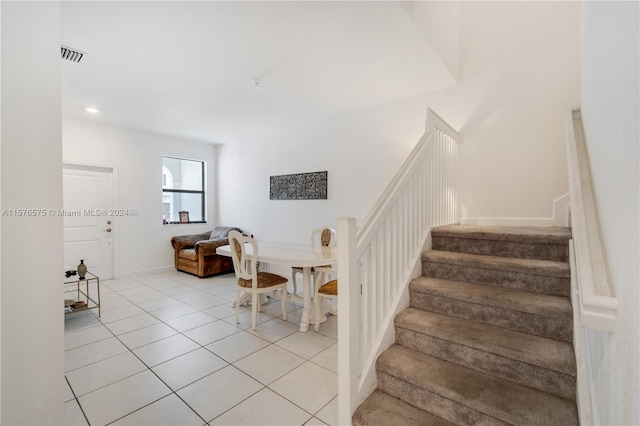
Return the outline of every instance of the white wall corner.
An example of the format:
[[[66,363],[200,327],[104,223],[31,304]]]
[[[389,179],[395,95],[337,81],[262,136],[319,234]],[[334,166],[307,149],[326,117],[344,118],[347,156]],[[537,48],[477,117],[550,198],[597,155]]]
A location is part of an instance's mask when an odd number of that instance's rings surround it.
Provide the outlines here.
[[[568,192],[563,195],[553,200],[552,213],[552,218],[555,223],[555,226],[569,227],[571,226],[570,215],[570,195]]]
[[[448,71],[452,78],[457,82],[459,81],[460,56],[459,35],[459,2],[427,1],[400,1],[399,3]]]

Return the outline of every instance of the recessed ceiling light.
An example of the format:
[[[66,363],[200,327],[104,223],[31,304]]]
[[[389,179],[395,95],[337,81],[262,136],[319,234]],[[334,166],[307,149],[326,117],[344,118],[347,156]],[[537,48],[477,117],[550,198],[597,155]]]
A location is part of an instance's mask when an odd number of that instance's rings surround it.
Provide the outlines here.
[[[87,107],[85,110],[90,113],[95,114],[96,114],[100,111],[98,109],[91,107]]]

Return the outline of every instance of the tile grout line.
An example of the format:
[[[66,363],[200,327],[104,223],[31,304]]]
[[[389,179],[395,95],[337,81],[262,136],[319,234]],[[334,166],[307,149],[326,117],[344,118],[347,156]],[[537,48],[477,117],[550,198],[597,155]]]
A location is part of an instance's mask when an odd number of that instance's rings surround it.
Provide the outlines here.
[[[90,426],[90,423],[87,416],[82,407],[74,390],[65,374],[65,380],[71,391],[74,397],[73,399],[76,403],[81,411],[82,414],[85,420],[89,426]]]
[[[204,423],[204,424],[208,423],[205,419],[201,417],[199,413],[196,411],[185,401],[160,377],[156,373],[152,368],[148,365],[131,349],[119,339],[120,338],[103,324],[113,336],[115,338],[135,357],[146,367],[146,370],[131,375],[119,380],[114,383],[118,382],[141,373],[145,371],[150,371],[156,377],[171,391],[170,393],[150,402],[147,404],[112,421],[106,424],[111,424],[140,410],[172,394],[173,394],[185,403]],[[181,355],[183,355],[195,351],[196,349],[192,350]],[[110,386],[113,383],[110,384],[102,387]],[[78,402],[79,406],[80,404],[79,400]]]
[[[113,421],[113,422],[117,421],[150,405],[172,394],[176,395],[177,397],[203,421],[207,424],[209,423],[194,409],[182,398],[177,393],[178,391],[187,387],[219,371],[223,368],[230,366],[263,386],[259,390],[250,395],[218,415],[212,421],[245,401],[264,389],[268,389],[277,395],[300,409],[312,417],[306,421],[313,419],[321,420],[315,416],[334,400],[337,396],[332,397],[328,402],[318,409],[316,413],[310,413],[305,409],[269,387],[271,385],[265,385],[253,377],[241,370],[233,364],[253,354],[270,346],[274,346],[291,354],[300,357],[300,355],[290,351],[289,350],[278,345],[276,343],[298,332],[296,331],[286,336],[278,338],[277,340],[271,341],[265,339],[260,336],[254,334],[247,331],[248,329],[237,327],[240,329],[236,332],[203,345],[184,334],[186,332],[202,326],[203,325],[196,326],[185,331],[181,331],[166,322],[170,320],[183,317],[197,312],[201,312],[210,316],[215,320],[211,322],[222,321],[227,324],[231,324],[224,320],[233,316],[234,314],[222,318],[216,317],[205,312],[204,309],[199,309],[190,305],[189,304],[178,299],[176,300],[195,309],[195,312],[180,315],[174,318],[164,319],[164,320],[154,316],[152,312],[140,307],[137,303],[132,301],[127,297],[123,295],[117,290],[107,286],[108,289],[143,311],[146,314],[151,316],[162,324],[176,331],[176,334],[146,344],[141,346],[142,347],[158,342],[177,335],[182,335],[199,346],[197,348],[166,360],[157,365],[161,365],[165,363],[197,350],[201,348],[205,350],[224,361],[227,365],[192,382],[181,387],[180,389],[174,390],[146,363],[130,348],[106,325],[109,323],[103,323],[101,319],[97,317],[93,312],[89,312],[98,320],[99,324],[106,328],[108,332],[142,363],[146,368],[146,369],[151,371],[171,392],[170,393],[139,408]],[[227,361],[207,348],[205,347],[216,342],[240,333],[242,332],[246,332],[251,335],[265,341],[268,345],[243,356],[232,363]],[[313,358],[337,343],[336,338],[319,333],[321,335],[335,341],[334,343],[308,358],[304,357],[301,357],[304,361],[297,367],[283,374],[271,382],[272,384],[292,371],[308,362],[314,365],[334,374],[338,374],[331,370],[311,360]],[[174,296],[164,294],[161,290],[157,290],[138,280],[134,279],[137,282],[144,286],[148,287],[153,291],[158,291],[166,297],[175,298]],[[190,286],[189,285],[178,281],[172,280],[180,284],[178,286],[186,286],[194,289],[194,291],[203,291]],[[76,396],[76,400],[88,422],[88,419],[79,401]],[[153,324],[146,327],[143,327],[121,334],[125,334],[153,326]],[[280,319],[281,315],[277,317],[273,317],[270,319],[262,322],[261,324],[271,321],[275,319]],[[118,380],[120,381],[140,373],[139,372]],[[123,319],[134,318],[137,315],[132,315],[134,316],[122,318]],[[67,379],[70,387],[75,396],[73,389]],[[302,309],[299,307],[291,312]],[[219,296],[211,294],[211,296],[219,297]],[[178,294],[185,294],[190,292],[180,293]],[[88,393],[90,393],[99,389],[96,389]],[[214,306],[214,307],[223,305],[222,304]],[[113,356],[115,357],[121,354],[118,354]],[[167,287],[171,289],[175,287]],[[209,307],[205,309],[212,309]],[[272,315],[266,314],[264,314],[270,316]],[[113,321],[119,321],[121,319]],[[85,328],[91,328],[90,326]],[[90,365],[95,363],[90,363]],[[96,362],[103,361],[101,360]],[[70,371],[77,370],[75,369]],[[81,345],[80,347],[85,345]]]

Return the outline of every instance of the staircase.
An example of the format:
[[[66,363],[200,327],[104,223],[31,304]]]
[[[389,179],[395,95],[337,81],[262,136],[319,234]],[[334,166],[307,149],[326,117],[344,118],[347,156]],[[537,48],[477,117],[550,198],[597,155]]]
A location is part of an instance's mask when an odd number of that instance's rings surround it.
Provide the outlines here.
[[[376,364],[378,388],[359,406],[352,418],[353,425],[577,425],[575,358],[572,345],[572,310],[570,300],[570,268],[568,262],[568,240],[571,236],[569,228],[507,227],[450,225],[432,230],[433,249],[422,254],[423,275],[410,282],[410,306],[395,317],[396,342],[379,357]]]

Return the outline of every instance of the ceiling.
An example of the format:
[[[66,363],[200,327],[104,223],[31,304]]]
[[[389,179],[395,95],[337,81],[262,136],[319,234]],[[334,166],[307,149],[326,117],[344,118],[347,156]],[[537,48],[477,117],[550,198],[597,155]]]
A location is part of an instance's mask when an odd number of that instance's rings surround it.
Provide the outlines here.
[[[450,86],[455,82],[422,34],[398,2],[303,2],[179,1],[116,2],[62,1],[62,44],[87,53],[79,64],[63,60],[62,76],[63,116],[212,143],[232,142],[268,131],[275,126],[286,126],[315,117],[348,112]],[[101,111],[93,115],[86,112],[88,106]],[[262,81],[256,88],[253,79]]]

